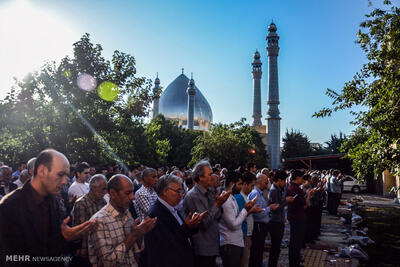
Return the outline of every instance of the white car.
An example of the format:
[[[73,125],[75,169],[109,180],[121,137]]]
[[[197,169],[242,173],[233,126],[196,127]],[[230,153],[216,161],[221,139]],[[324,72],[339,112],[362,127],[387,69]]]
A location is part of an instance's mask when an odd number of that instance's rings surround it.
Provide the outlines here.
[[[351,176],[347,175],[345,175],[345,179],[343,183],[343,191],[350,191],[354,193],[359,193],[367,189],[367,187],[365,183],[357,181],[357,179]]]

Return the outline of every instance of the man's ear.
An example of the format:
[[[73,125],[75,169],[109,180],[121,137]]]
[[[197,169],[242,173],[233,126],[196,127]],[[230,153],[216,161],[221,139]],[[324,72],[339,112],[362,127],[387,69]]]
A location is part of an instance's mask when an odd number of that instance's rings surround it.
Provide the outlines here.
[[[38,168],[37,172],[38,176],[42,177],[46,177],[49,171],[47,167],[44,165],[42,164],[38,166]]]
[[[109,190],[110,198],[112,196],[114,199],[118,194],[118,192],[112,188]]]

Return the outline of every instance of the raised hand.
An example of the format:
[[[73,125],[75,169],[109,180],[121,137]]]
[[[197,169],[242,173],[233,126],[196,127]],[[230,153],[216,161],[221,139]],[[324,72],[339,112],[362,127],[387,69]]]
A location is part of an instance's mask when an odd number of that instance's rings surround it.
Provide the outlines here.
[[[157,221],[157,217],[153,218],[147,217],[139,224],[139,219],[136,219],[131,228],[132,232],[135,232],[139,238],[140,237],[143,236],[152,230],[155,226]]]
[[[185,224],[191,229],[196,227],[202,220],[205,215],[208,211],[204,211],[203,213],[199,213],[195,212],[194,214],[190,213],[189,213],[185,219]]]
[[[81,224],[74,227],[70,227],[66,224],[69,222],[70,218],[69,215],[63,222],[61,225],[61,232],[63,236],[66,241],[72,241],[80,238],[88,234],[97,229],[97,221],[95,220],[90,221],[90,220],[87,221]]]
[[[247,202],[244,206],[244,207],[248,212],[254,207],[255,203],[256,202],[252,200],[252,201]]]
[[[286,198],[286,202],[291,203],[294,201],[294,197],[292,196],[287,196]]]
[[[215,205],[216,203],[217,207],[221,207],[225,202],[228,198],[231,193],[231,191],[224,191],[221,195],[221,190],[219,190],[217,194],[215,200]]]
[[[257,205],[254,205],[248,212],[248,214],[254,213],[255,214],[259,213],[265,210]]]
[[[277,209],[278,207],[279,209],[279,204],[272,204],[269,206],[271,211],[273,211]]]

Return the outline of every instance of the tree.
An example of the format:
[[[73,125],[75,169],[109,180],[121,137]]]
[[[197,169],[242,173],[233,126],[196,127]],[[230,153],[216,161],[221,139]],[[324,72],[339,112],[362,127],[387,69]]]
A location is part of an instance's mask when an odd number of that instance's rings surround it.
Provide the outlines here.
[[[376,175],[388,168],[391,173],[396,173],[400,163],[400,152],[399,148],[400,134],[400,15],[400,9],[392,5],[390,1],[384,1],[386,9],[375,8],[370,14],[366,15],[367,19],[361,23],[357,41],[367,56],[368,61],[354,77],[352,81],[347,82],[340,92],[328,88],[326,93],[332,100],[332,107],[323,109],[312,116],[319,117],[331,116],[334,111],[349,109],[355,117],[352,122],[357,128],[344,144],[348,156],[352,161],[353,170],[361,177],[368,174],[369,170],[373,169]],[[363,107],[361,112],[353,112],[352,107]]]
[[[267,160],[267,154],[265,150],[265,146],[262,142],[260,135],[253,129],[242,119],[241,121],[227,125],[228,124],[214,124],[210,127],[209,132],[203,132],[195,141],[195,145],[191,151],[192,159],[190,166],[202,159],[206,158],[213,164],[219,163],[232,170],[240,166],[245,166],[248,162],[252,162],[256,163],[258,167],[266,166]],[[250,153],[254,148],[254,154]]]
[[[282,154],[282,158],[288,158],[297,157],[308,156],[312,154],[312,148],[310,142],[308,138],[305,134],[298,130],[293,130],[292,128],[290,132],[289,132],[288,128],[285,133],[285,135],[282,139],[283,143]]]
[[[73,58],[66,57],[62,59],[60,64],[53,62],[46,63],[38,72],[30,73],[13,87],[4,100],[0,101],[0,153],[5,161],[12,162],[29,159],[45,148],[52,147],[67,155],[72,162],[86,161],[95,162],[120,161],[120,158],[128,164],[142,160],[140,155],[146,155],[146,140],[143,134],[144,130],[142,118],[148,115],[153,96],[151,92],[151,81],[141,77],[136,77],[135,60],[132,56],[115,50],[110,63],[102,55],[102,48],[100,44],[95,45],[90,42],[89,34],[85,34],[79,41],[73,44],[74,50]],[[77,76],[84,73],[89,74],[97,79],[98,84],[107,81],[114,83],[121,92],[115,101],[105,101],[98,96],[96,90],[88,92],[79,88],[77,84]]]
[[[191,158],[190,152],[194,145],[194,141],[197,136],[201,135],[201,132],[182,128],[175,121],[166,119],[163,115],[159,114],[154,118],[146,126],[145,134],[147,139],[147,144],[152,150],[152,156],[149,165],[158,167],[167,165],[171,166],[173,165],[181,167],[187,166]]]
[[[347,138],[346,139],[346,135],[341,132],[339,132],[339,136],[338,136],[335,134],[331,134],[331,137],[329,141],[325,142],[325,143],[327,146],[327,151],[330,153],[334,153],[336,154],[341,152],[341,147],[344,142]]]

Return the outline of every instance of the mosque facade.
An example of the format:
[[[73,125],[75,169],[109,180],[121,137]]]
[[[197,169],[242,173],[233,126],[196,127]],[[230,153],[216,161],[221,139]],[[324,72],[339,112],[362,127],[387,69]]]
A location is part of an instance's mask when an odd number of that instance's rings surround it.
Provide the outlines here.
[[[262,63],[260,54],[257,50],[253,57],[252,67],[253,83],[253,128],[258,131],[266,145],[268,156],[268,166],[272,169],[277,169],[281,167],[280,146],[280,112],[278,107],[280,103],[279,98],[278,67],[279,43],[279,38],[276,25],[272,22],[268,28],[267,41],[268,69],[268,91],[267,102],[266,125],[262,125],[261,102],[261,93]],[[191,129],[198,130],[208,130],[212,122],[213,117],[212,110],[207,100],[196,85],[192,76],[190,80],[182,70],[182,74],[180,75],[166,87],[159,99],[155,99],[153,103],[153,117],[160,113],[169,119],[177,121],[180,126]],[[153,92],[157,93],[159,89],[160,81],[157,75]]]

